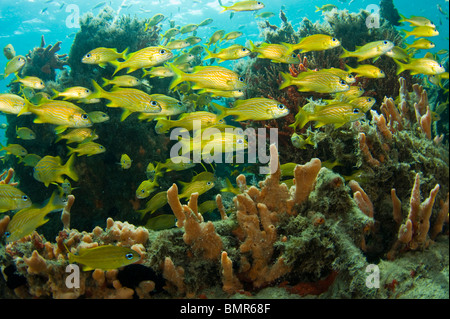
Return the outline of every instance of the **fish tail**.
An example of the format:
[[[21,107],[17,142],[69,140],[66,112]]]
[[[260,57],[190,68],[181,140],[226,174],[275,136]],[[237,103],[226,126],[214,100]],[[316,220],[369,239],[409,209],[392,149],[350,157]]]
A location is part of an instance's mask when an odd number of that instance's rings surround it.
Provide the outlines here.
[[[53,88],[51,89],[54,94],[51,98],[52,100],[57,98],[58,97],[60,92],[59,92],[55,89]]]
[[[406,22],[406,17],[403,15],[399,13],[399,15],[401,18],[401,19],[397,21],[399,22]]]
[[[354,69],[346,64],[345,65],[346,69],[348,73],[352,73],[354,70]]]
[[[351,57],[349,56],[351,56],[349,51],[347,50],[343,47],[342,48],[344,52],[339,58]]]
[[[292,76],[291,75],[287,73],[281,72],[281,75],[283,79],[284,80],[282,84],[280,85],[279,90],[283,89],[291,85]]]
[[[212,102],[212,104],[219,112],[219,116],[218,114],[217,121],[218,121],[222,119],[228,115],[227,112],[228,108],[225,107],[216,103]]]
[[[71,146],[66,146],[68,150],[69,151],[67,155],[72,155],[74,152],[74,148],[70,147]]]
[[[28,100],[24,95],[25,104],[22,108],[17,115],[18,116],[19,116],[30,113],[33,106],[33,104],[32,103],[28,101]]]
[[[71,178],[72,180],[77,181],[78,181],[79,178],[77,173],[76,172],[74,167],[75,161],[75,154],[72,153],[72,154],[69,159],[64,166],[64,171],[63,169],[64,174]]]
[[[128,47],[121,53],[120,54],[122,59],[125,60],[129,58],[128,53],[129,49]]]
[[[315,6],[316,10],[314,11],[317,12],[321,10],[318,6]]]
[[[207,48],[205,46],[205,50],[207,54],[206,55],[202,60],[205,60],[215,58],[215,53],[214,53]]]
[[[155,128],[155,130],[157,134],[161,134],[165,133],[170,130],[171,126],[171,122],[165,118],[160,118],[159,120],[158,118]]]
[[[298,125],[299,129],[302,129],[309,121],[309,117],[307,113],[301,109],[299,111]]]
[[[228,7],[221,5],[222,9],[223,10],[218,13],[222,13],[225,12],[229,10],[229,7]]]
[[[401,29],[403,30],[401,30],[404,34],[405,32],[405,36],[404,39],[405,39],[412,35],[409,31]]]
[[[170,85],[169,89],[173,89],[175,86],[184,81],[185,81],[185,75],[187,74],[180,70],[175,66],[171,63],[168,64],[168,65],[175,74],[174,78]]]
[[[257,52],[256,50],[257,48],[254,44],[252,40],[249,40],[250,50],[252,52]]]
[[[92,80],[92,85],[93,83],[94,90],[89,97],[91,99],[96,98],[100,98],[104,96],[107,92],[94,80]],[[106,85],[105,83],[104,85]]]
[[[109,61],[109,63],[115,67],[115,70],[113,74],[111,75],[113,76],[119,71],[123,68],[121,64],[122,64],[122,62],[116,61]]]
[[[395,59],[393,59],[395,63],[396,63],[398,67],[397,70],[396,75],[398,75],[407,69],[405,67],[405,64],[402,63]]]
[[[109,85],[110,80],[103,77],[102,78],[103,82],[102,87],[104,87],[108,85]]]

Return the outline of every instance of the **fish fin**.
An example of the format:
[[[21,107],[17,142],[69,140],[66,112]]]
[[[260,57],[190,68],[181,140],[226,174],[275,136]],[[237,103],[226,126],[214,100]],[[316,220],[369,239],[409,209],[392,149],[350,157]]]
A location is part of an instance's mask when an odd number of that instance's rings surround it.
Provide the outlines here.
[[[185,75],[187,74],[177,68],[176,66],[171,63],[169,63],[168,66],[175,74],[174,78],[171,83],[169,89],[173,89],[175,86],[184,81],[184,79]]]
[[[280,85],[279,90],[281,90],[291,85],[292,76],[291,75],[287,73],[281,72],[281,75],[283,79],[284,80],[282,84]]]
[[[346,50],[343,46],[342,48],[344,52],[344,53],[339,56],[339,58],[344,58],[352,56],[350,55],[350,51]]]
[[[64,174],[68,176],[70,178],[75,181],[78,181],[79,178],[77,173],[76,172],[74,167],[75,161],[75,154],[72,154],[69,159],[64,166],[63,169]]]
[[[121,58],[125,60],[129,58],[129,53],[128,55],[129,47],[127,47],[121,54],[120,52]]]
[[[122,65],[123,62],[115,61],[109,61],[109,63],[115,67],[115,70],[113,74],[111,75],[113,76],[119,71],[123,68]]]
[[[74,152],[74,148],[70,147],[71,146],[66,146],[69,152],[68,151],[67,155],[72,155]]]
[[[205,50],[207,54],[206,55],[202,60],[205,60],[215,58],[215,53],[214,53],[207,48],[205,46]]]
[[[349,73],[355,73],[353,72],[354,70],[354,69],[346,64],[345,65],[346,71]]]
[[[97,65],[104,69],[104,67],[105,69],[108,64],[109,63],[107,63],[100,63]]]
[[[58,97],[59,97],[59,93],[61,93],[57,91],[57,90],[53,88],[51,89],[54,94],[51,98],[53,100]]]
[[[155,126],[155,130],[157,134],[163,134],[170,130],[171,126],[171,122],[168,119],[164,118],[159,118],[161,119],[158,119],[156,124]]]
[[[412,35],[409,31],[401,29],[403,30],[401,30],[404,34],[405,32],[405,36],[404,39],[405,39]]]
[[[218,12],[221,13],[228,11],[230,9],[228,7],[221,5],[220,6],[222,7],[222,11]]]
[[[315,128],[318,128],[323,126],[327,124],[328,123],[320,122],[317,121],[314,125]]]
[[[314,7],[316,8],[315,12],[319,12],[320,10],[321,9],[317,6]]]
[[[102,87],[104,87],[110,84],[109,82],[111,81],[103,77],[102,78],[103,82]]]
[[[217,118],[217,121],[221,119],[222,119],[228,115],[227,112],[228,108],[225,107],[216,103],[212,102],[213,107],[215,107],[219,112],[219,114]]]
[[[105,93],[108,93],[94,80],[92,80],[92,85],[93,83],[94,90],[89,97],[91,99],[95,98],[99,98],[103,97]]]
[[[122,113],[120,121],[124,121],[127,117],[131,115],[133,113],[130,110],[126,109],[124,109],[123,113]]]
[[[393,59],[394,61],[397,65],[398,66],[396,74],[398,75],[407,69],[405,69],[405,64],[402,63],[395,59]]]
[[[55,131],[56,134],[60,134],[64,132],[67,128],[67,126],[59,125],[61,126],[57,126],[54,131]],[[36,122],[34,123],[38,123],[40,122]]]

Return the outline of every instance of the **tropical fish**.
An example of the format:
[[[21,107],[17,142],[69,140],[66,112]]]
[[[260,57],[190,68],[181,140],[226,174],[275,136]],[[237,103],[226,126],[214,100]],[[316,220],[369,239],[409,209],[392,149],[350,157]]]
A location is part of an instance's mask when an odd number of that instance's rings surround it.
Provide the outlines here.
[[[259,46],[257,48],[251,40],[249,40],[251,52],[255,52],[258,53],[258,58],[269,59],[275,63],[281,63],[296,64],[300,63],[298,56],[293,51],[290,47],[282,44],[275,44],[263,43]]]
[[[184,64],[193,61],[195,58],[195,56],[189,53],[184,53],[186,54],[182,54],[178,56],[177,56],[173,62],[174,65],[177,65],[178,69],[179,67],[178,65]]]
[[[333,37],[328,35],[322,34],[315,34],[301,39],[299,43],[293,44],[284,43],[282,44],[288,47],[293,51],[296,50],[301,50],[300,53],[303,53],[313,51],[320,51],[332,49],[337,47],[341,45],[340,41]]]
[[[219,90],[206,88],[199,91],[199,94],[208,93],[212,94],[212,96],[220,97],[233,98],[239,98],[244,96],[244,92],[242,90],[226,91]]]
[[[430,49],[435,47],[435,44],[429,40],[424,38],[420,38],[412,43],[413,44],[406,44],[406,47],[409,49]]]
[[[418,16],[411,16],[410,18],[406,18],[406,17],[400,14],[401,18],[398,22],[409,22],[411,26],[424,26],[432,28],[433,28],[437,27],[428,19],[424,17]]]
[[[40,160],[35,166],[33,175],[35,179],[39,181],[44,183],[47,188],[50,183],[57,182],[55,183],[60,183],[64,182],[64,178],[61,176],[65,175],[73,180],[78,181],[78,176],[74,168],[75,158],[75,154],[72,154],[64,166],[62,164],[60,156],[55,157],[47,155]]]
[[[205,43],[210,46],[216,43],[224,36],[225,32],[224,30],[218,30],[213,33],[213,34],[210,38],[209,42]]]
[[[57,142],[63,139],[67,139],[66,143],[68,144],[73,143],[81,143],[87,139],[91,140],[90,141],[98,139],[98,135],[94,133],[91,129],[87,128],[79,128],[77,129],[73,129],[71,130],[67,133],[63,135],[59,134],[55,142]]]
[[[205,48],[207,55],[202,59],[204,60],[216,58],[214,59],[218,59],[218,63],[220,63],[229,60],[234,60],[242,58],[250,55],[251,51],[245,47],[241,45],[236,44],[224,49],[223,49],[217,53],[212,52],[206,48]]]
[[[156,14],[150,19],[148,23],[145,24],[145,28],[144,31],[146,31],[150,28],[156,25],[161,22],[164,18],[164,15],[159,13],[157,14]]]
[[[196,30],[197,30],[198,26],[197,24],[190,24],[186,25],[180,28],[180,33],[183,34],[193,32]]]
[[[17,79],[12,82],[19,82],[25,86],[26,87],[27,87],[35,89],[43,89],[46,87],[45,86],[44,82],[40,79],[36,77],[31,76],[27,76],[23,78],[21,78],[18,76],[17,75]]]
[[[297,77],[294,77],[288,73],[280,73],[284,81],[279,88],[280,90],[291,85],[297,86],[299,92],[305,92],[312,92],[310,91],[321,93],[334,93],[341,92],[349,90],[349,85],[342,79],[340,77],[328,72],[320,70],[322,71],[309,71],[300,73]]]
[[[152,230],[157,231],[171,228],[175,226],[176,219],[174,215],[172,214],[162,214],[149,219],[146,224],[145,227]]]
[[[229,192],[234,194],[237,195],[241,193],[240,189],[232,185],[232,184],[228,178],[226,178],[226,187],[221,189],[220,192]],[[216,201],[211,201],[214,202],[208,205],[213,209],[208,210],[211,211],[213,210],[218,207]],[[203,202],[202,205],[204,204]],[[204,207],[203,209],[205,209]],[[203,214],[202,212],[201,214]]]
[[[340,77],[342,79],[349,84],[351,84],[355,82],[356,80],[354,76],[348,72],[344,70],[337,68],[330,68],[328,69],[324,69],[320,70],[323,71],[328,72]]]
[[[226,41],[233,40],[243,35],[243,33],[239,31],[233,31],[223,36],[222,41]]]
[[[36,134],[30,129],[27,127],[23,127],[17,128],[16,126],[16,130],[17,138],[20,138],[26,140],[33,140],[36,138]]]
[[[92,92],[88,89],[84,87],[77,86],[75,87],[68,88],[62,92],[59,92],[54,89],[52,90],[55,94],[52,98],[52,99],[56,99],[58,97],[63,97],[63,100],[74,99],[80,99],[87,98]]]
[[[197,193],[201,195],[205,193],[216,185],[215,184],[214,182],[210,180],[200,180],[198,181],[191,182],[187,183],[181,182],[179,183],[182,184],[182,189],[180,194],[178,195],[179,199],[185,198],[189,198],[193,193]]]
[[[140,80],[130,75],[124,75],[120,76],[117,76],[110,80],[103,78],[102,79],[104,82],[102,86],[104,87],[108,85],[113,85],[121,87],[135,87],[141,85],[141,84]]]
[[[189,158],[181,156],[175,156],[170,158],[169,158],[163,163],[158,163],[157,168],[159,166],[161,170],[164,169],[168,172],[171,171],[180,171],[192,168],[195,166],[195,163],[191,162]]]
[[[166,205],[168,201],[167,198],[167,191],[162,191],[152,196],[152,197],[146,204],[145,209],[136,211],[141,214],[141,219],[143,219],[145,215],[149,212],[152,214],[157,210],[161,208],[165,205]]]
[[[24,208],[19,211],[15,213],[8,225],[5,232],[6,242],[13,242],[31,234],[35,230],[50,220],[45,218],[50,212],[57,210],[61,210],[65,207],[62,205],[56,205],[55,197],[57,196],[57,192],[55,191],[44,207],[39,207],[34,205],[30,207]]]
[[[260,12],[262,13],[255,14],[255,18],[261,18],[266,19],[274,16],[276,15],[272,12]]]
[[[296,122],[290,126],[294,128],[298,126],[301,130],[309,121],[316,121],[315,128],[320,127],[327,124],[334,124],[335,128],[337,128],[349,122],[354,121],[362,117],[364,114],[361,110],[350,103],[346,102],[339,102],[326,105],[316,105],[313,110],[306,110],[300,109],[298,118],[296,115]]]
[[[321,12],[332,11],[333,9],[337,9],[337,6],[332,4],[326,4],[320,7],[316,6],[315,7],[316,9],[315,12],[323,11]]]
[[[418,26],[420,27],[416,27],[411,31],[402,30],[405,34],[404,40],[410,36],[414,36],[415,38],[424,37],[432,37],[440,35],[436,28],[425,26]]]
[[[212,23],[213,21],[213,19],[212,18],[208,18],[204,20],[199,24],[198,25],[199,27],[208,25]]]
[[[371,58],[375,58],[387,53],[389,51],[395,46],[391,41],[385,40],[381,41],[377,41],[371,42],[359,47],[357,46],[355,51],[348,51],[343,47],[344,53],[339,58],[352,57],[356,57],[358,62]]]
[[[131,167],[132,161],[130,157],[126,154],[122,154],[120,159],[120,163],[119,163],[122,169],[129,169]]]
[[[149,180],[146,180],[141,183],[136,191],[136,196],[138,199],[142,199],[146,198],[157,189],[159,185],[157,182],[156,177],[153,181]]]
[[[123,69],[128,68],[127,74],[139,69],[143,68],[147,68],[155,66],[169,60],[173,57],[173,53],[169,50],[164,48],[158,47],[146,47],[127,56],[126,60],[123,62],[114,61],[110,61],[111,64],[116,67],[113,76],[119,71]]]
[[[56,132],[59,133],[63,132],[66,128],[70,127],[79,128],[92,126],[92,122],[85,111],[72,103],[58,100],[59,101],[49,101],[37,106],[27,103],[23,109],[19,112],[19,116],[29,112],[33,113],[38,116],[34,119],[34,123],[47,123],[57,125]]]
[[[190,45],[194,45],[197,44],[202,41],[202,38],[195,36],[191,36],[183,40],[189,43]],[[191,51],[192,49],[188,52],[192,54],[194,54]]]
[[[168,41],[173,37],[179,34],[180,32],[180,30],[176,28],[171,28],[167,30],[164,35],[161,35],[162,39],[166,39],[166,41]]]
[[[344,92],[336,93],[334,96],[336,101],[343,101],[341,102],[349,101],[361,96],[364,92],[364,90],[362,87],[356,86],[350,86],[349,90]]]
[[[6,151],[8,155],[9,154],[12,154],[19,157],[24,156],[26,156],[28,153],[26,149],[22,146],[18,144],[8,144],[7,146],[3,146],[0,142],[0,151]]]
[[[191,45],[192,44],[185,40],[174,40],[165,45],[166,48],[171,50],[180,49],[182,49],[191,46]]]
[[[107,150],[106,149],[103,145],[93,142],[89,141],[88,142],[84,142],[80,144],[75,148],[74,148],[67,146],[67,148],[69,151],[67,155],[71,155],[72,154],[77,153],[77,156],[81,156],[85,155],[90,156],[98,154],[103,153]]]
[[[306,145],[311,145],[315,146],[316,145],[315,143],[311,141],[312,135],[308,135],[306,138],[302,135],[300,135],[294,132],[291,137],[291,141],[294,147],[298,148],[299,149],[306,149]]]
[[[8,184],[0,184],[0,214],[12,210],[17,210],[26,208],[31,206],[32,204],[31,200],[27,195],[17,188]]]
[[[172,89],[179,83],[186,81],[194,82],[195,84],[191,89],[199,89],[208,88],[222,90],[235,90],[244,89],[246,85],[243,78],[233,71],[223,67],[215,66],[198,66],[194,68],[194,72],[190,74],[183,72],[173,65],[170,65],[175,74],[174,79],[169,87]]]
[[[154,130],[159,134],[162,134],[168,131],[174,127],[179,127],[184,128],[189,131],[194,130],[194,126],[197,122],[202,128],[209,126],[220,123],[223,123],[223,120],[218,119],[218,115],[213,113],[202,111],[197,111],[199,112],[186,113],[182,115],[176,120],[170,120],[162,118],[158,120]]]
[[[13,48],[12,44],[7,44],[3,49],[4,56],[9,60],[13,59],[16,55],[16,53],[14,47]]]
[[[363,113],[365,113],[371,109],[376,102],[376,99],[372,97],[368,97],[364,96],[366,97],[359,97],[350,101],[350,104],[354,105],[356,107],[360,108]]]
[[[385,55],[394,59],[407,62],[410,58],[410,55],[403,49],[397,46],[394,46],[393,49],[392,49],[385,54]]]
[[[18,72],[24,66],[26,62],[26,58],[24,56],[20,55],[13,57],[6,65],[4,72],[4,78],[7,78],[10,74]]]
[[[180,101],[172,97],[162,94],[154,94],[150,95],[153,101],[154,99],[160,106],[162,110],[158,113],[141,113],[138,118],[142,120],[152,120],[157,117],[165,116],[169,116],[176,115],[186,112],[186,105]]]
[[[161,107],[156,100],[152,100],[151,96],[142,91],[136,89],[115,87],[109,92],[104,90],[93,80],[93,85],[95,89],[91,96],[97,98],[104,98],[111,101],[106,105],[109,107],[119,107],[124,109],[123,113],[121,117],[121,121],[125,120],[131,113],[136,112],[153,113],[157,113],[161,111]]]
[[[285,163],[280,165],[280,171],[282,176],[285,177],[289,177],[294,176],[294,170],[298,164],[297,163],[289,162],[290,163]]]
[[[88,113],[89,118],[90,118],[93,123],[102,123],[109,120],[110,119],[109,115],[104,112],[98,111],[93,111]]]
[[[411,75],[421,74],[428,75],[437,75],[445,72],[445,68],[441,64],[436,61],[432,59],[426,58],[420,58],[418,59],[411,59],[411,62],[407,64],[404,64],[396,60],[394,60],[398,66],[397,75],[406,70],[410,70]]]
[[[21,97],[17,95],[13,94],[0,94],[0,112],[3,112],[9,114],[19,114],[25,106],[26,105],[25,100]]]
[[[83,265],[82,271],[87,271],[96,269],[111,270],[135,263],[141,259],[141,255],[133,249],[121,246],[107,245],[90,248],[81,248],[76,256],[70,252],[68,254],[69,263],[73,263],[75,262]]]
[[[216,108],[220,111],[219,120],[227,116],[232,115],[237,116],[234,121],[256,120],[254,121],[263,120],[268,120],[280,118],[285,116],[289,114],[289,110],[286,106],[275,100],[264,98],[251,98],[253,99],[241,100],[237,100],[234,104],[234,108],[227,108],[215,103],[213,103]]]
[[[159,67],[153,67],[149,70],[144,69],[142,78],[143,77],[150,75],[150,77],[158,77],[160,78],[173,77],[175,74],[170,67],[161,66]]]
[[[24,163],[25,166],[33,167],[41,160],[41,156],[40,156],[36,154],[28,154],[22,158],[19,158],[18,164],[19,163]]]
[[[362,64],[364,65],[359,65],[355,68],[349,67],[351,66],[346,65],[348,72],[352,73],[356,73],[358,77],[377,78],[382,78],[386,77],[384,71],[373,65],[367,64]]]
[[[116,61],[118,59],[126,59],[127,51],[128,53],[128,48],[123,51],[122,53],[118,53],[116,49],[100,47],[90,51],[82,59],[82,63],[89,64],[96,64],[103,68],[107,66],[108,62]]]
[[[258,1],[239,1],[230,6],[226,6],[220,5],[223,9],[220,13],[227,11],[241,12],[244,11],[256,11],[264,8],[265,6],[262,2]]]

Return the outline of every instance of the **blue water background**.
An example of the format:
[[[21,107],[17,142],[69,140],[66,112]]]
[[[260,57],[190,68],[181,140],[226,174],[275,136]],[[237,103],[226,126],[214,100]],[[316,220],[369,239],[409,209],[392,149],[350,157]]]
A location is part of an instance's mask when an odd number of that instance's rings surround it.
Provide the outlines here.
[[[69,53],[74,34],[77,32],[78,28],[70,28],[71,24],[65,23],[71,13],[66,11],[70,4],[78,6],[81,16],[92,10],[96,15],[102,8],[93,9],[96,5],[105,1],[22,0],[12,1],[0,0],[0,48],[10,43],[14,46],[17,54],[24,55],[35,47],[40,45],[41,35],[45,36],[46,45],[53,44],[58,41],[62,41],[62,48],[59,54]],[[228,13],[219,14],[221,9],[217,0],[152,0],[148,1],[128,0],[112,0],[106,2],[120,15],[127,14],[141,18],[149,18],[157,13],[161,13],[170,18],[163,22],[163,32],[169,28],[169,19],[181,26],[190,23],[199,23],[209,17],[215,20],[209,27],[200,28],[197,35],[204,39],[204,44],[215,30],[223,29],[227,32],[238,30],[244,32],[244,36],[235,41],[244,45],[247,39],[260,40],[256,20],[250,12],[244,12],[235,14],[231,21]],[[378,5],[380,1],[366,0],[343,1],[335,0],[312,1],[308,0],[287,0],[283,1],[263,0],[266,6],[261,12],[266,11],[274,12],[275,16],[269,19],[270,23],[277,25],[282,25],[278,14],[282,6],[288,18],[296,29],[304,17],[314,22],[324,19],[320,12],[315,12],[315,6],[321,6],[328,3],[337,5],[339,9],[347,9],[351,12],[356,12],[373,4]],[[440,35],[431,39],[437,46],[430,52],[435,52],[441,49],[449,49],[449,22],[443,14],[438,11],[438,4],[448,13],[450,4],[445,0],[394,0],[394,4],[400,13],[406,16],[417,15],[424,16],[432,20],[438,28]],[[5,80],[1,76],[0,83],[0,94],[8,91],[7,85],[13,79],[12,75]],[[1,53],[0,60],[0,72],[6,64],[7,59]],[[4,130],[0,128],[0,143],[5,144]],[[6,123],[6,118],[0,114],[0,123]],[[223,5],[231,3],[224,0]]]

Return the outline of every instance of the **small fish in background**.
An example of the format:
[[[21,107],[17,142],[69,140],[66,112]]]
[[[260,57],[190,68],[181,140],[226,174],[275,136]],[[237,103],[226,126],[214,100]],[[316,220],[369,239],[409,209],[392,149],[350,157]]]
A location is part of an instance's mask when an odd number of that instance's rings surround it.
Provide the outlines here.
[[[218,30],[214,32],[210,38],[210,39],[206,44],[210,46],[217,43],[225,34],[225,30]]]
[[[283,43],[283,45],[287,46],[291,51],[300,50],[300,53],[304,53],[312,51],[322,51],[332,49],[340,46],[341,44],[339,40],[331,36],[324,34],[315,34],[301,39],[297,44],[293,44]]]
[[[19,71],[23,68],[26,63],[26,59],[24,56],[20,55],[13,57],[6,65],[4,72],[4,77],[5,79],[11,74],[15,73]]]
[[[418,27],[423,26],[432,28],[436,28],[435,24],[433,23],[427,18],[420,16],[411,16],[410,18],[406,18],[406,17],[400,14],[401,19],[397,22],[407,22],[411,25],[410,26]]]
[[[30,199],[27,195],[17,188],[8,184],[0,184],[0,214],[12,210],[18,210],[30,207],[32,205],[32,201]]]
[[[348,72],[344,70],[337,68],[330,68],[328,69],[322,69],[321,71],[329,72],[330,73],[340,77],[341,78],[346,82],[349,84],[356,82],[356,80],[354,76]]]
[[[245,121],[250,119],[255,121],[264,120],[268,120],[280,118],[285,116],[289,114],[289,109],[284,105],[278,101],[266,98],[251,98],[253,99],[241,100],[237,100],[232,108],[227,108],[213,102],[214,107],[218,109],[220,113],[217,119],[221,119],[227,116],[231,115],[236,116],[235,121]]]
[[[88,113],[89,118],[90,118],[93,123],[102,123],[107,121],[111,119],[110,118],[109,115],[104,112],[100,111],[93,111]]]
[[[16,53],[14,48],[12,44],[7,44],[3,49],[4,56],[9,60],[13,59],[16,55]]]
[[[260,12],[262,13],[255,14],[255,18],[258,18],[267,19],[272,17],[276,15],[272,12]]]
[[[405,35],[404,39],[409,38],[407,37],[414,36],[415,38],[426,37],[432,37],[440,35],[436,28],[425,26],[418,26],[420,27],[416,27],[411,31],[402,30],[405,34]]]
[[[230,60],[236,60],[250,55],[251,51],[247,48],[241,45],[236,44],[229,47],[225,48],[220,51],[216,53],[211,52],[211,51],[206,48],[205,49],[206,53],[207,53],[203,60],[212,59],[217,59],[219,64],[220,63]]]
[[[347,82],[338,76],[323,70],[317,71],[308,71],[300,73],[297,77],[294,77],[288,73],[280,72],[283,79],[283,83],[279,87],[280,90],[285,88],[291,85],[297,86],[299,92],[335,93],[348,91],[350,87]]]
[[[144,218],[147,213],[153,214],[155,211],[161,208],[168,203],[167,196],[167,191],[162,191],[152,196],[152,197],[146,204],[145,208],[141,210],[136,211],[141,214],[141,220]]]
[[[178,50],[183,49],[187,47],[192,46],[190,45],[192,44],[185,40],[174,40],[165,45],[165,47],[171,50]]]
[[[66,89],[62,92],[58,92],[57,90],[53,89],[52,90],[54,93],[54,97],[53,95],[52,99],[55,99],[59,97],[63,97],[63,100],[76,99],[83,99],[88,97],[92,92],[88,89],[84,87],[78,86],[74,86],[76,87],[71,87]]]
[[[348,51],[344,48],[342,48],[344,52],[340,57],[341,58],[352,57],[356,57],[358,62],[368,59],[372,58],[376,58],[387,53],[389,51],[395,46],[391,41],[385,40],[381,41],[377,41],[371,42],[359,47],[354,51]]]
[[[356,73],[357,77],[376,78],[384,78],[385,76],[385,72],[377,67],[373,65],[367,64],[362,64],[364,65],[359,65],[355,68],[349,67],[351,66],[346,65],[347,71],[350,73]]]
[[[139,69],[152,67],[165,62],[169,60],[174,56],[171,50],[159,47],[147,47],[137,51],[129,54],[124,62],[112,61],[108,62],[116,68],[113,74],[113,76],[118,72],[123,69],[128,69],[127,73],[130,73]]]
[[[3,146],[0,142],[0,151],[6,151],[7,154],[11,154],[17,157],[22,157],[27,155],[28,153],[26,149],[22,146],[19,144],[8,144],[7,146]]]
[[[138,86],[142,84],[140,80],[133,76],[129,75],[123,75],[121,76],[117,76],[110,80],[105,78],[101,78],[104,82],[102,86],[103,87],[110,85],[112,85],[120,87],[134,87]]]
[[[265,6],[262,2],[258,1],[241,1],[237,2],[230,6],[223,6],[219,0],[219,2],[220,6],[224,9],[223,10],[219,12],[222,13],[228,11],[240,12],[247,11],[256,11],[264,8]]]
[[[297,64],[301,62],[296,54],[292,52],[294,51],[289,47],[282,44],[276,44],[262,43],[257,48],[251,40],[249,41],[250,47],[250,51],[253,53],[258,53],[257,58],[268,59],[275,63]]]
[[[182,185],[182,189],[180,194],[178,195],[179,199],[185,198],[189,198],[193,193],[197,193],[201,195],[205,193],[209,190],[213,188],[215,185],[214,181],[208,180],[198,180],[200,181],[188,182],[178,182]]]
[[[394,46],[394,48],[387,52],[385,55],[389,57],[400,61],[407,62],[410,60],[411,56],[406,50],[401,48],[397,46]]]
[[[36,154],[28,154],[24,157],[19,159],[18,163],[22,163],[25,165],[23,166],[34,167],[42,158],[42,157]]]
[[[37,77],[27,76],[23,78],[20,78],[17,74],[17,79],[12,82],[16,82],[20,83],[26,87],[39,90],[45,88],[45,84],[42,80]]]
[[[98,139],[98,135],[95,133],[89,128],[78,128],[70,130],[68,133],[64,134],[59,134],[55,141],[55,143],[61,141],[59,140],[66,139],[66,144],[77,143],[81,143],[86,140],[88,139],[92,141]]]
[[[201,90],[197,93],[201,94],[208,93],[215,97],[235,98],[240,98],[244,96],[244,92],[241,90],[225,91],[213,89],[206,88]]]
[[[306,138],[302,135],[300,135],[294,132],[291,137],[291,141],[293,146],[299,149],[304,149],[308,148],[305,146],[310,145],[315,146],[316,144],[311,140],[312,136],[313,135],[308,135]]]
[[[101,66],[99,67],[105,68],[109,62],[116,61],[117,59],[121,59],[125,60],[128,52],[128,47],[122,53],[118,53],[116,49],[109,48],[99,47],[87,53],[82,59],[82,63],[89,64],[95,64]]]
[[[18,138],[26,140],[32,140],[36,139],[36,135],[32,130],[27,127],[19,127],[21,128],[16,127],[16,131],[17,137]]]
[[[199,24],[198,23],[198,27],[206,26],[212,23],[213,21],[213,19],[212,18],[208,18],[204,20]]]
[[[73,263],[75,262],[83,265],[82,270],[87,271],[97,269],[108,270],[112,270],[132,264],[139,261],[141,259],[141,255],[133,249],[121,246],[108,245],[99,246],[90,248],[81,248],[77,255],[70,252],[68,254],[69,263]]]
[[[82,156],[84,155],[91,156],[103,153],[107,150],[106,149],[103,145],[93,142],[87,141],[89,142],[83,142],[80,144],[75,148],[73,148],[69,146],[67,146],[68,151],[69,151],[67,155],[70,155],[77,152],[77,156]]]
[[[102,2],[101,2],[94,6],[92,9],[93,10],[100,8],[106,5],[106,3],[108,2],[104,1]]]
[[[142,199],[146,198],[157,189],[159,185],[156,178],[152,181],[150,180],[146,180],[142,182],[139,186],[136,191],[136,196],[138,199]]]
[[[398,66],[397,75],[401,73],[406,70],[410,70],[410,74],[413,75],[421,74],[428,75],[438,75],[445,72],[445,68],[438,62],[432,59],[428,58],[420,58],[418,59],[412,59],[410,63],[404,64],[394,59],[395,62]]]
[[[364,93],[364,89],[362,87],[356,86],[350,86],[349,90],[344,92],[341,92],[334,94],[334,100],[343,102],[352,100],[359,97]]]
[[[150,75],[150,77],[156,77],[161,78],[172,77],[176,74],[171,69],[165,66],[160,66],[158,67],[153,67],[149,70],[144,69],[143,72],[143,76],[141,77],[145,77],[148,75]]]
[[[316,9],[315,12],[319,12],[319,11],[323,12],[332,11],[333,9],[337,9],[339,8],[335,5],[331,4],[326,4],[321,7],[315,6]]]
[[[58,189],[60,192],[60,196],[62,196],[62,198],[67,198],[68,195],[71,195],[73,190],[77,189],[77,187],[73,188],[69,180],[68,179],[64,179],[63,183],[59,184],[55,183],[52,184],[56,184]]]
[[[372,97],[369,97],[365,96],[363,97],[359,97],[350,101],[351,104],[358,108],[360,108],[363,113],[365,113],[371,109],[376,102],[376,99]]]
[[[157,13],[159,14],[156,14],[150,19],[148,23],[145,23],[145,27],[144,31],[146,31],[150,28],[154,27],[155,26],[163,20],[164,20],[165,16],[163,14]]]
[[[130,168],[131,167],[132,161],[130,157],[126,154],[122,154],[121,156],[119,165],[120,165],[122,169],[126,170]]]
[[[193,32],[196,30],[197,30],[198,26],[197,24],[190,24],[186,25],[180,28],[180,33],[183,34]]]
[[[193,126],[196,121],[199,121],[202,128],[225,122],[222,120],[218,119],[218,115],[214,113],[203,111],[197,111],[199,112],[186,113],[182,114],[177,120],[171,120],[162,118],[157,121],[155,128],[156,134],[163,134],[167,132],[174,127],[179,127],[184,128],[189,131],[193,131]]]
[[[148,220],[145,226],[147,228],[156,231],[167,229],[174,227],[175,227],[176,217],[172,214],[163,214],[151,218]]]
[[[45,186],[48,187],[50,183],[56,182],[57,183],[63,183],[64,181],[63,174],[75,181],[78,181],[78,176],[74,168],[75,158],[75,154],[72,154],[68,160],[67,160],[66,164],[62,165],[62,161],[59,156],[55,157],[47,155],[40,160],[36,165],[34,169],[33,177],[37,180],[44,183]]]
[[[224,35],[221,41],[229,41],[234,40],[242,36],[243,34],[242,32],[238,31],[233,31]]]
[[[49,219],[45,217],[50,213],[57,210],[62,210],[64,207],[64,205],[57,205],[55,199],[57,195],[56,191],[52,193],[52,194],[46,205],[41,208],[37,206],[32,206],[22,209],[15,214],[12,218],[8,225],[5,233],[6,241],[11,242],[16,241],[24,237],[29,235],[39,227],[43,225],[49,221]]]

